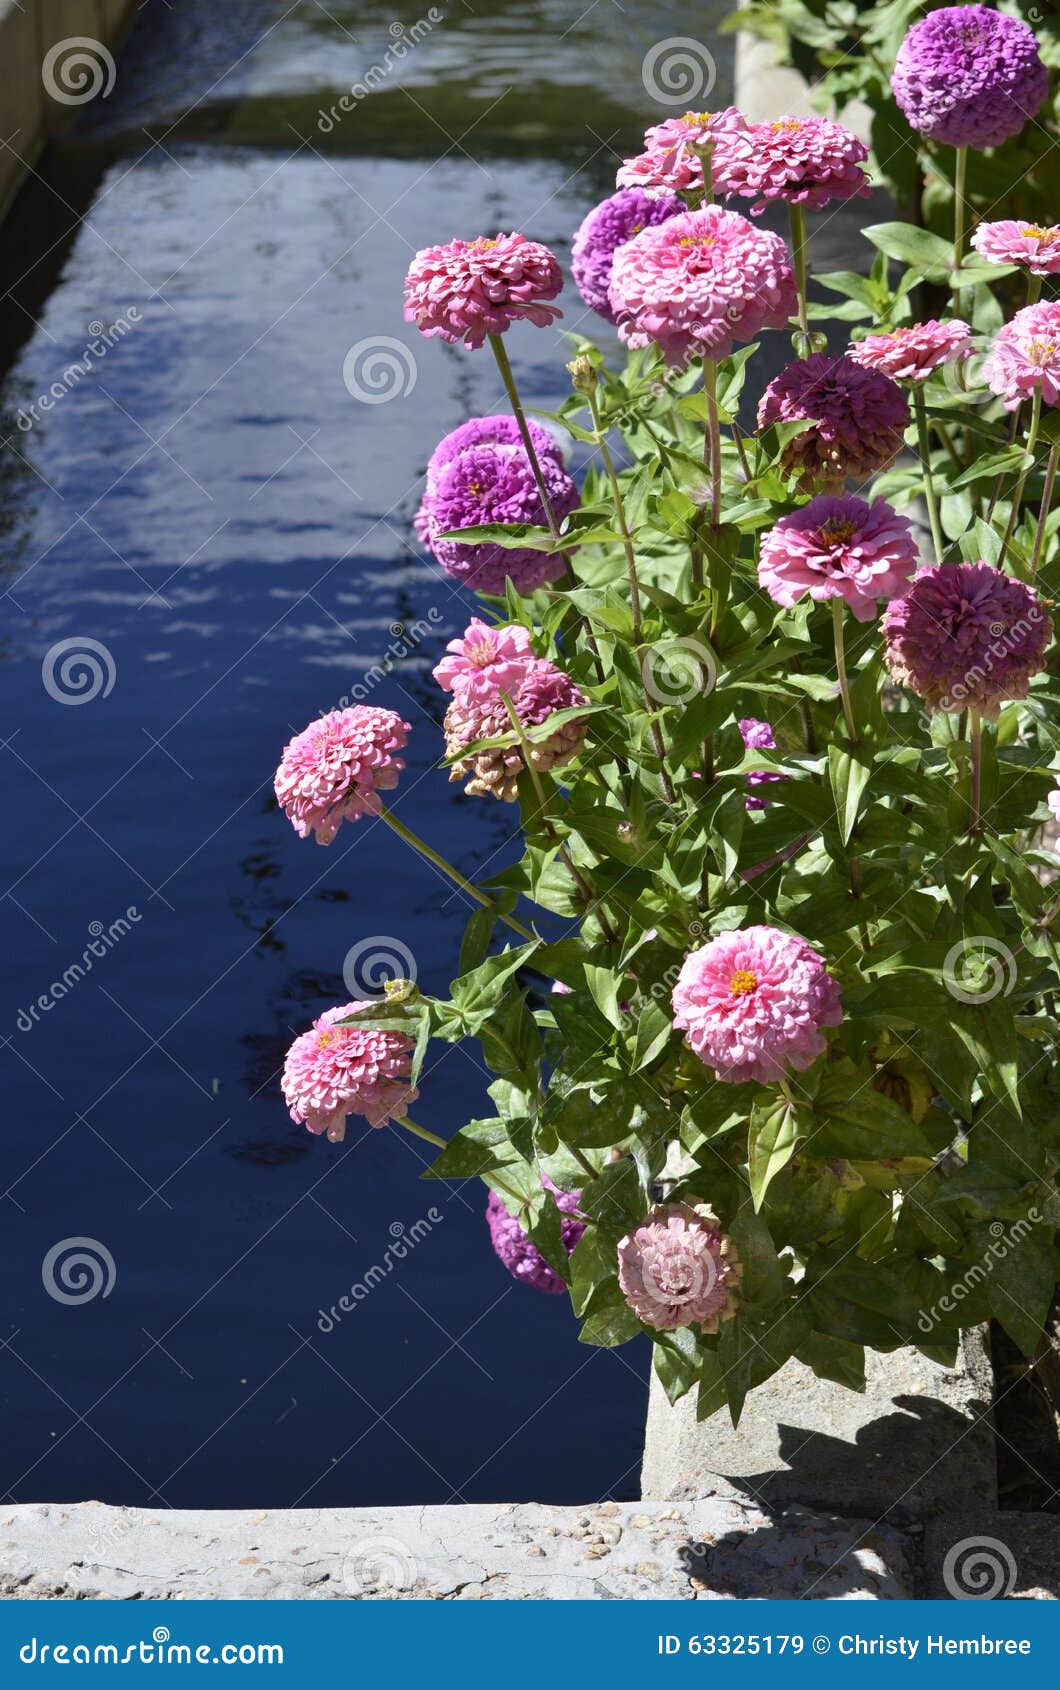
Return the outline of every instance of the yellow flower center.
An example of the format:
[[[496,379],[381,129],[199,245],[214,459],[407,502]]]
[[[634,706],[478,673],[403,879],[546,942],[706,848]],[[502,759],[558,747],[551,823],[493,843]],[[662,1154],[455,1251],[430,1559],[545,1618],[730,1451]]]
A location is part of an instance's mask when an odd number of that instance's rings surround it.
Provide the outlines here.
[[[318,1048],[327,1048],[334,1042],[345,1037],[349,1030],[344,1028],[338,1029],[331,1029],[320,1032],[318,1036]]]
[[[707,248],[716,244],[714,236],[704,235],[699,237],[686,236],[679,238],[678,245],[684,248],[702,247]]]
[[[855,524],[851,522],[845,522],[832,518],[825,522],[820,529],[821,538],[827,543],[847,543],[852,539],[855,532]]]
[[[740,996],[747,995],[755,991],[758,983],[757,978],[753,971],[745,969],[737,969],[731,978],[729,990],[731,996]]]
[[[479,481],[474,480],[468,483],[468,490],[477,497],[482,495],[483,491],[483,486]]]
[[[1056,229],[1032,225],[1022,225],[1019,232],[1026,237],[1032,238],[1040,244],[1050,245],[1056,242],[1058,233]]]
[[[688,125],[693,126],[705,125],[710,122],[712,114],[706,111],[696,112],[691,111],[684,114],[681,121]]]
[[[471,250],[478,251],[484,251],[492,249],[496,247],[498,243],[497,238],[492,238],[480,237],[471,243]]]
[[[783,131],[793,132],[798,130],[801,125],[801,120],[794,118],[787,118],[772,122],[771,128],[774,133],[779,133]]]
[[[1033,339],[1028,342],[1026,350],[1029,360],[1040,366],[1044,365],[1056,354],[1056,343]]]

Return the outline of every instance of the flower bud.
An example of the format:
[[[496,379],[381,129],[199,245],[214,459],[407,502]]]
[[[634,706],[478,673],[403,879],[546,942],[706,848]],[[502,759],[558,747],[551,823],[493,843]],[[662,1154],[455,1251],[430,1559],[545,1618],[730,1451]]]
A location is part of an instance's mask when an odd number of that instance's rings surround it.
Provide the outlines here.
[[[598,378],[594,367],[590,359],[586,355],[581,355],[567,363],[566,367],[571,376],[572,386],[575,392],[587,395],[595,391],[598,384]]]

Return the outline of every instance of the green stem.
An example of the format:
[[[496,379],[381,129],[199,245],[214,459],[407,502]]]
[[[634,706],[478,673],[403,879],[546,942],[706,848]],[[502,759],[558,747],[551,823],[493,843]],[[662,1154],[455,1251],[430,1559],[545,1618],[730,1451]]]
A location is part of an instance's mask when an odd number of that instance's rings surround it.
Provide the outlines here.
[[[968,711],[968,724],[971,766],[969,833],[975,834],[980,828],[981,794],[982,731],[980,711],[970,707]]]
[[[598,1176],[597,1172],[580,1149],[561,1140],[565,1148],[577,1161],[588,1177],[595,1180]]]
[[[858,739],[850,694],[846,667],[843,619],[844,613],[842,598],[834,598],[832,604],[833,626],[837,672],[845,722],[851,745],[857,745]]]
[[[1028,463],[1019,476],[1013,495],[1011,507],[997,567],[1003,567],[1008,547],[1018,524],[1024,490],[1031,465]],[[1040,429],[1042,405],[1042,390],[1040,386],[1035,389],[1032,400],[1032,411],[1025,450],[1028,456],[1032,456],[1035,450]]]
[[[594,388],[586,394],[594,428],[595,439],[610,486],[625,556],[630,597],[634,641],[639,653],[643,638],[642,610],[635,552],[627,518],[620,484],[602,425],[596,392]],[[642,685],[645,709],[648,718],[654,751],[659,762],[662,786],[668,803],[673,804],[675,800],[674,789],[665,765],[665,746],[659,721],[642,672]]]
[[[1050,511],[1057,472],[1059,446],[1054,443],[1050,450],[1047,467],[1043,495],[1033,547],[1030,568],[1032,583],[1036,578],[1044,543],[1047,520]]]
[[[384,806],[380,807],[379,816],[401,838],[437,867],[481,906],[495,911],[499,919],[525,939],[535,942],[536,936],[517,919],[497,909],[495,902],[464,876]]]
[[[789,219],[798,296],[798,321],[802,336],[802,343],[799,348],[799,356],[804,359],[810,353],[807,299],[807,235],[805,209],[800,205],[789,205]]]
[[[923,383],[916,383],[913,390],[915,415],[924,488],[935,555],[935,562],[937,566],[942,564],[944,547],[938,505],[931,460],[931,447]]]
[[[707,414],[707,428],[704,449],[705,458],[709,455],[711,486],[711,524],[714,529],[720,528],[722,495],[722,466],[720,428],[717,398],[717,368],[713,359],[703,359],[703,367]]]
[[[491,333],[488,338],[532,470],[550,533],[554,541],[560,538],[558,520],[543,475],[502,336]],[[565,559],[569,565],[568,553],[562,553]]]
[[[954,184],[954,228],[953,267],[955,272],[959,271],[963,263],[966,214],[966,186],[967,146],[956,148]],[[953,291],[955,315],[960,315],[961,307],[961,289],[954,284]]]
[[[1042,277],[1028,273],[1027,282],[1026,306],[1036,304],[1041,294],[1042,282]]]
[[[443,1149],[447,1148],[448,1141],[438,1135],[414,1122],[407,1116],[395,1117],[398,1124],[417,1137],[435,1146]]]

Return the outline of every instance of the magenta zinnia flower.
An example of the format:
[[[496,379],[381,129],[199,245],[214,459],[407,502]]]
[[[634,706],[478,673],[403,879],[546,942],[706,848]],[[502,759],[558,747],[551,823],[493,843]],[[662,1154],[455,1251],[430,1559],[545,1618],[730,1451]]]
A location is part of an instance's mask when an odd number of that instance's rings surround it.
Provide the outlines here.
[[[485,704],[503,693],[513,696],[519,691],[525,671],[534,656],[528,630],[520,625],[493,627],[474,617],[462,637],[447,643],[446,654],[432,672],[442,689]]]
[[[510,1214],[501,1195],[491,1190],[488,1196],[486,1215],[493,1249],[508,1271],[518,1280],[545,1294],[560,1295],[567,1291],[566,1282],[548,1263],[524,1230],[517,1216]],[[575,1218],[581,1199],[581,1191],[563,1192],[545,1175],[542,1183],[551,1194],[563,1217],[561,1223],[562,1241],[569,1256],[585,1231],[585,1221]]]
[[[616,251],[609,297],[623,336],[631,346],[645,346],[655,340],[671,364],[683,364],[691,354],[719,360],[730,353],[735,342],[750,340],[766,328],[783,328],[798,306],[795,279],[787,249],[780,237],[755,227],[739,214],[711,205],[697,211],[674,216],[656,228],[647,229]]]
[[[373,1127],[382,1127],[393,1117],[403,1115],[419,1093],[408,1083],[413,1040],[401,1032],[377,1030],[369,1021],[362,1026],[340,1027],[334,1024],[355,1015],[369,1006],[359,1000],[325,1012],[309,1030],[296,1038],[287,1053],[281,1084],[292,1119],[335,1143],[344,1140],[346,1116],[363,1115]]]
[[[733,146],[740,147],[747,130],[746,121],[736,107],[730,107],[716,113],[689,112],[651,127],[645,132],[644,153],[625,160],[616,177],[619,186],[694,195],[701,194],[704,187],[702,151],[712,149],[712,168],[720,168],[723,153]]]
[[[951,146],[981,149],[997,146],[1018,133],[1040,108],[1048,93],[1048,75],[1031,28],[1021,21],[983,4],[936,9],[913,25],[899,48],[890,83],[898,104],[911,126],[927,137]]]
[[[1060,226],[1047,226],[1012,220],[979,223],[971,237],[973,246],[987,262],[1006,265],[1016,265],[1033,275],[1043,277],[1060,272]]]
[[[622,188],[594,208],[581,223],[574,237],[572,248],[572,274],[579,292],[587,305],[611,323],[617,321],[608,294],[615,251],[647,227],[658,225],[683,210],[682,202],[674,195],[666,193],[652,195],[639,188]]]
[[[969,325],[958,319],[944,321],[932,320],[865,337],[848,347],[848,356],[862,366],[881,371],[896,380],[921,381],[946,363],[966,356],[970,349],[971,331]]]
[[[523,730],[539,727],[557,712],[586,706],[589,701],[579,687],[561,670],[546,659],[533,659],[525,668],[517,691],[509,694]],[[457,693],[445,715],[446,752],[450,757],[477,742],[514,734],[513,724],[501,693],[485,698]],[[526,767],[521,745],[517,743],[462,758],[451,766],[450,781],[458,781],[471,773],[466,789],[471,794],[491,793],[504,801],[515,801],[518,795],[518,776]],[[584,744],[586,720],[576,717],[558,725],[546,738],[530,743],[530,757],[535,769],[546,770],[557,768],[575,756]]]
[[[772,1083],[809,1066],[827,1047],[820,1028],[838,1025],[842,1018],[839,990],[820,956],[806,941],[763,924],[725,933],[686,956],[672,995],[675,1027],[684,1030],[693,1052],[724,1081]]]
[[[929,568],[919,572],[907,594],[889,604],[881,626],[887,642],[885,658],[893,678],[920,696],[930,708],[955,713],[972,707],[989,719],[996,719],[1003,702],[1026,698],[1030,679],[1039,669],[1054,631],[1047,608],[1031,588],[982,561]]]
[[[462,339],[471,350],[481,346],[488,335],[504,333],[515,321],[526,320],[544,328],[563,313],[549,303],[562,289],[562,275],[556,258],[546,247],[517,232],[428,247],[416,253],[405,280],[405,320],[414,323],[426,337],[440,336],[452,344]]]
[[[758,215],[775,199],[817,211],[833,201],[845,201],[871,192],[867,175],[863,167],[869,152],[859,138],[836,122],[820,117],[785,117],[774,121],[749,124],[745,145],[724,149],[713,175],[718,196],[753,199],[752,215]]]
[[[758,408],[758,425],[763,429],[781,421],[811,419],[816,424],[788,441],[782,461],[786,473],[799,475],[800,490],[810,491],[822,483],[839,489],[847,476],[861,482],[889,465],[900,450],[910,417],[907,399],[892,378],[853,362],[852,358],[821,353],[789,363],[767,387]]]
[[[1020,309],[998,333],[983,368],[983,376],[990,390],[1002,398],[1006,410],[1015,410],[1021,402],[1040,390],[1043,403],[1052,407],[1060,403],[1060,302],[1045,301]]]
[[[527,593],[561,575],[566,567],[561,555],[528,548],[509,549],[487,542],[464,542],[440,537],[449,531],[492,523],[527,523],[544,528],[548,524],[531,464],[522,445],[484,443],[466,448],[439,469],[433,486],[428,486],[417,527],[446,574],[482,593],[502,594],[509,578],[520,593]],[[579,491],[557,454],[539,457],[540,470],[558,522],[579,505]]]
[[[753,718],[739,719],[737,724],[746,750],[773,750],[776,746],[774,733],[770,722]],[[779,772],[766,770],[751,770],[746,776],[747,787],[752,787],[784,780],[790,777]],[[766,800],[749,795],[745,797],[745,809],[750,812],[766,808]]]
[[[790,608],[806,595],[815,600],[842,598],[859,621],[870,621],[877,613],[877,600],[893,598],[906,589],[919,561],[910,521],[881,499],[871,504],[859,498],[821,496],[779,520],[761,542],[758,573],[760,586],[779,604]]]
[[[636,1229],[621,1239],[617,1247],[619,1284],[627,1302],[641,1322],[660,1331],[692,1326],[711,1334],[736,1313],[736,1291],[743,1273],[734,1245],[721,1231],[716,1217],[707,1205],[693,1198],[688,1201],[654,1206]]]
[[[469,419],[442,438],[428,460],[426,475],[426,492],[430,493],[443,469],[469,448],[485,444],[522,445],[522,438],[516,418],[508,412]],[[528,417],[526,424],[539,461],[549,456],[562,466],[564,459],[561,443],[541,424]]]
[[[275,779],[275,792],[279,804],[301,838],[314,831],[319,844],[331,844],[343,820],[355,821],[364,814],[377,815],[382,807],[377,793],[395,788],[405,761],[393,754],[406,745],[411,726],[391,710],[363,705],[329,712],[293,738],[285,748]]]

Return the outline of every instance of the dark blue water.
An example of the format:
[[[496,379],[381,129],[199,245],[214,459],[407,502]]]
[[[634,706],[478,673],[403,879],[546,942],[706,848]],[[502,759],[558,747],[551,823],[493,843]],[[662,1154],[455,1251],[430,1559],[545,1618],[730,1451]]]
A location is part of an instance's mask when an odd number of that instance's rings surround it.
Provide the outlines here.
[[[124,134],[3,390],[4,627],[0,687],[6,816],[1,903],[4,1241],[3,1490],[11,1498],[229,1507],[636,1495],[647,1355],[582,1348],[568,1305],[515,1285],[488,1248],[482,1185],[418,1183],[426,1148],[393,1127],[329,1147],[288,1121],[277,1076],[290,1037],[346,991],[343,962],[358,941],[407,947],[424,990],[446,991],[468,904],[377,822],[344,828],[329,851],[298,840],[275,808],[270,781],[285,739],[395,657],[370,700],[401,710],[414,726],[397,811],[472,876],[501,864],[515,848],[513,809],[460,795],[437,769],[441,700],[429,670],[474,605],[413,548],[410,526],[426,459],[438,437],[469,414],[502,408],[499,383],[485,357],[419,341],[401,319],[400,284],[412,248],[462,232],[521,226],[565,252],[571,229],[608,184],[591,144],[532,159],[520,148],[478,166],[416,116],[421,157],[318,151],[279,136],[288,92],[313,101],[358,73],[344,29],[315,6],[233,5],[228,38],[205,7],[153,8],[142,17],[107,112],[86,115],[67,152],[90,148],[92,127]],[[490,39],[490,78],[584,80],[585,34],[572,0],[500,29],[496,16],[434,45],[433,78],[474,79],[478,41]],[[415,1114],[444,1136],[487,1109],[487,1076],[472,1046],[431,1052]],[[384,335],[406,349],[416,385],[383,404],[358,403],[342,380],[349,348]],[[41,1267],[55,1244],[93,1239],[110,1291],[66,1305],[47,1294]],[[272,101],[275,146],[206,140],[217,78],[224,96]],[[526,328],[511,335],[512,356],[530,402],[555,403],[562,342]],[[330,1333],[317,1320],[433,1208],[440,1218]],[[96,329],[128,324],[88,377],[62,385]],[[56,645],[93,641],[96,670],[63,679]],[[158,115],[158,132],[194,100],[202,103],[162,148],[128,138]],[[636,67],[640,50],[609,48],[612,7],[597,23],[597,50]]]

